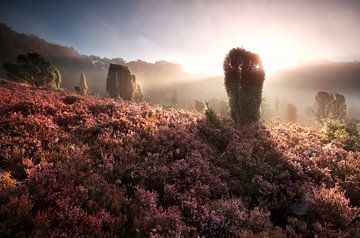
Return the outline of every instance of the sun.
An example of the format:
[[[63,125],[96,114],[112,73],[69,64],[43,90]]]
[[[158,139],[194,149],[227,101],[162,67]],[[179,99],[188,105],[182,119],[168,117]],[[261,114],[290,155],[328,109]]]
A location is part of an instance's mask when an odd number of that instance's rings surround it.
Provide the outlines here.
[[[264,51],[266,52],[259,52],[260,57],[262,60],[263,65],[266,73],[268,74],[272,74],[276,72],[296,65],[298,61],[296,57],[296,56],[293,55],[287,52],[281,52],[275,51],[277,52],[268,51]]]

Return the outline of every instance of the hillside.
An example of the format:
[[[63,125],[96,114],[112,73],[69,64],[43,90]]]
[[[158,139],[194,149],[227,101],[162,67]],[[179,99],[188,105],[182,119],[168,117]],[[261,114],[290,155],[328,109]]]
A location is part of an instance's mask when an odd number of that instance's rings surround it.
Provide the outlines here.
[[[110,63],[126,64],[136,76],[138,81],[142,86],[146,100],[152,103],[165,104],[169,103],[173,95],[177,95],[177,107],[182,108],[193,108],[195,99],[204,101],[213,98],[226,100],[226,94],[223,84],[223,76],[203,77],[191,75],[184,72],[180,65],[163,61],[152,63],[141,60],[127,62],[121,58],[110,59],[93,56],[82,55],[73,48],[51,43],[32,35],[17,33],[4,24],[0,24],[0,64],[5,61],[14,61],[17,55],[29,52],[37,52],[46,56],[61,72],[63,80],[62,87],[70,91],[74,91],[74,87],[79,83],[80,72],[84,71],[92,94],[106,97],[105,87],[108,68]],[[306,112],[313,106],[316,92],[323,90],[338,92],[346,96],[348,108],[356,108],[360,99],[357,93],[360,89],[360,62],[349,62],[337,63],[323,62],[302,65],[289,69],[281,71],[273,75],[267,75],[263,95],[269,112],[274,109],[273,104],[277,97],[280,101],[284,112],[289,104],[295,104],[298,109],[300,121],[311,123],[303,118],[307,118]],[[359,113],[348,113],[354,117],[359,118]],[[0,76],[5,76],[5,72],[0,69]]]
[[[146,104],[139,104],[82,96],[59,91],[52,91],[0,80],[0,237],[26,236],[45,237],[251,237],[359,237],[360,231],[360,152],[346,150],[347,141],[333,141],[329,144],[322,141],[318,131],[293,124],[258,124],[237,128],[227,119],[218,127],[208,123],[198,114],[180,110],[159,108]]]
[[[357,94],[360,89],[360,62],[320,62],[316,63],[310,63],[301,65],[285,70],[279,72],[271,78],[276,85],[292,89],[314,90],[320,90],[339,91]]]
[[[17,55],[35,52],[44,56],[61,71],[63,81],[62,86],[70,91],[74,91],[74,86],[78,85],[81,71],[85,72],[91,91],[96,94],[106,96],[105,87],[107,74],[110,63],[125,64],[137,75],[138,79],[146,90],[152,87],[160,87],[164,84],[175,83],[188,78],[188,75],[183,72],[180,65],[164,61],[159,61],[152,63],[140,60],[127,62],[121,58],[115,58],[111,59],[92,56],[82,55],[73,48],[48,42],[33,35],[22,34],[14,31],[7,25],[0,23],[0,65],[6,61],[15,61]],[[6,74],[0,66],[0,77]]]

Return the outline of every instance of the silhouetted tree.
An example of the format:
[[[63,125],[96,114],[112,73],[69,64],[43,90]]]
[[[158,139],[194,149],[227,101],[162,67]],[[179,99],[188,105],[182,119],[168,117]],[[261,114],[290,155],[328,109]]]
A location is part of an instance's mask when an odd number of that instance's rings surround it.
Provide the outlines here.
[[[110,64],[109,72],[108,72],[106,89],[109,94],[111,98],[116,98],[120,97],[125,100],[133,100],[135,94],[136,88],[136,80],[134,76],[132,76],[130,71],[128,67],[122,65]]]
[[[296,106],[292,104],[288,104],[287,113],[287,121],[289,122],[293,122],[293,123],[297,122],[297,110]]]
[[[205,104],[201,101],[199,100],[195,100],[194,102],[194,106],[195,110],[201,113],[203,112],[205,108]]]
[[[81,72],[80,79],[80,94],[85,95],[89,94],[88,93],[88,87],[86,78],[84,72]]]
[[[46,86],[51,88],[60,89],[61,75],[59,71],[50,63],[46,59],[40,55],[36,53],[29,53],[26,55],[18,55],[17,58],[16,63],[6,62],[1,66],[5,69],[9,78],[17,82],[22,82],[29,83],[30,85],[39,87],[42,86]]]
[[[339,120],[346,119],[346,100],[344,96],[340,94],[336,93],[330,93],[322,91],[321,91],[316,94],[315,99],[316,100],[315,111],[317,121],[321,123],[326,119],[332,119]]]
[[[235,122],[241,124],[247,124],[257,122],[260,117],[260,107],[262,96],[262,88],[265,75],[261,61],[259,56],[242,48],[234,48],[226,55],[223,66],[225,75],[225,86],[229,98],[230,114]]]

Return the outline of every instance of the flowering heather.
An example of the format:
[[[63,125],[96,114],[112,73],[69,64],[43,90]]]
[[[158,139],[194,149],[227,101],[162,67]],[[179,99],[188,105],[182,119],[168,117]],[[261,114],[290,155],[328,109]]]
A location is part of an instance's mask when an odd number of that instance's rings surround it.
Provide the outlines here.
[[[0,86],[0,237],[360,237],[360,152],[353,150],[349,151],[342,141],[324,141],[319,131],[293,124],[256,124],[240,127],[226,120],[217,125],[209,123],[199,114],[173,109],[164,109],[150,105],[105,99],[37,88],[2,80]]]

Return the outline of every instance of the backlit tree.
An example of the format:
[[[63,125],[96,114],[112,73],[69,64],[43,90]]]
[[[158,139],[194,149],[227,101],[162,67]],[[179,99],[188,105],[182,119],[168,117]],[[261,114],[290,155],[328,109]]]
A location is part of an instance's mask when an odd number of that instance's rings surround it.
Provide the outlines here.
[[[88,93],[88,87],[86,78],[84,72],[81,72],[80,79],[80,94],[85,95],[89,94]]]
[[[18,55],[17,58],[16,63],[9,62],[5,62],[2,66],[7,72],[7,76],[14,81],[19,82],[27,83],[33,86],[39,87],[44,86],[51,88],[60,89],[61,75],[59,71],[49,62],[42,56],[36,53],[29,53],[25,55]]]
[[[234,48],[226,55],[223,66],[225,77],[225,86],[229,98],[230,114],[235,122],[241,124],[247,124],[257,122],[260,117],[260,107],[262,96],[262,90],[265,74],[261,61],[258,55],[242,48]]]

